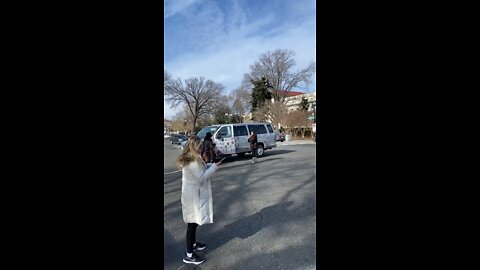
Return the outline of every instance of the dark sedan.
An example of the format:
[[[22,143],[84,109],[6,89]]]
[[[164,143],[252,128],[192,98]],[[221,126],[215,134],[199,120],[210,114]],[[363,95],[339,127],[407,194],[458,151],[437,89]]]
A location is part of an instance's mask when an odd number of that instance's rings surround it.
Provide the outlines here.
[[[170,137],[170,142],[173,144],[181,144],[183,142],[188,140],[188,137],[184,135],[179,134],[175,134]]]

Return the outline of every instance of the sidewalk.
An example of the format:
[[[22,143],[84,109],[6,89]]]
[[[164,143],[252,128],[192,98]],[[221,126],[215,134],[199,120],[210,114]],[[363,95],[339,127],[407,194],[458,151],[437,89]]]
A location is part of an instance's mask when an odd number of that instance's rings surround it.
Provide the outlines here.
[[[276,143],[277,147],[280,146],[294,145],[307,144],[317,144],[312,140],[289,140],[291,141],[286,141],[282,142],[278,141]]]

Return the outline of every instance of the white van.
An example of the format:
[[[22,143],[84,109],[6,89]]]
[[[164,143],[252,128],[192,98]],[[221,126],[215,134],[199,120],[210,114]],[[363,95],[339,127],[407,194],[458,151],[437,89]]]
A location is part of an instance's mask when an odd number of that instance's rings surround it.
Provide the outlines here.
[[[259,157],[263,156],[264,150],[271,149],[276,146],[276,141],[275,139],[276,135],[270,123],[242,123],[240,124],[223,124],[208,126],[199,131],[198,136],[203,139],[207,132],[211,132],[213,141],[216,145],[217,153],[217,157],[228,156],[235,154],[241,156],[251,152],[250,148],[250,144],[248,141],[248,137],[251,131],[256,131],[258,143],[257,156]]]

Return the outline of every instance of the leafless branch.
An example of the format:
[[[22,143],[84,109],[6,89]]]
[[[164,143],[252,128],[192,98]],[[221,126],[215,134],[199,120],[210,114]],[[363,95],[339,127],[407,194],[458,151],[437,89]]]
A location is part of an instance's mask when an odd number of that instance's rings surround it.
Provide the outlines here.
[[[194,128],[198,119],[203,115],[210,113],[217,101],[216,99],[225,88],[221,85],[210,80],[206,80],[202,77],[193,77],[185,80],[183,83],[181,79],[171,80],[166,84],[164,88],[166,99],[170,104],[172,108],[176,108],[181,104],[185,104],[187,109],[190,113],[192,118],[192,129]]]
[[[263,77],[267,78],[269,82],[274,88],[274,90],[283,90],[281,91],[274,91],[273,95],[275,100],[283,103],[289,91],[295,88],[301,88],[305,85],[311,82],[311,78],[316,70],[316,66],[314,62],[304,69],[296,71],[294,69],[296,64],[294,59],[295,53],[291,50],[275,50],[275,51],[262,54],[259,60],[250,66],[250,72],[244,75],[244,78],[242,82],[242,87],[251,87],[250,82],[252,80],[258,80]]]

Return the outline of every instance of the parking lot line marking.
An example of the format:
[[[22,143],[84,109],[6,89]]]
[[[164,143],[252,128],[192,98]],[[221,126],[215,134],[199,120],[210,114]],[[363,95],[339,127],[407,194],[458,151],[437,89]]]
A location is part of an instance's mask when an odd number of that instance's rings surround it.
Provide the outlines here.
[[[176,171],[164,173],[164,175],[169,174],[180,172],[182,171],[180,170],[178,170]]]

